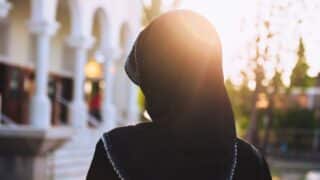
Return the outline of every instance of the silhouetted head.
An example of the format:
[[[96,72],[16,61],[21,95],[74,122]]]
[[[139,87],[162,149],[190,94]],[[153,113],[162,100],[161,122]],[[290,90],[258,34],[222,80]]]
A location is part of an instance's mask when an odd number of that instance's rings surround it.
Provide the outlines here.
[[[128,75],[136,84],[140,86],[146,98],[147,105],[147,109],[153,121],[160,124],[172,127],[176,127],[176,131],[184,131],[188,133],[209,133],[216,137],[223,136],[231,139],[235,137],[235,131],[232,111],[224,85],[222,66],[222,54],[221,45],[218,34],[212,24],[205,18],[191,11],[179,10],[167,13],[153,20],[139,35],[128,59],[125,67]]]

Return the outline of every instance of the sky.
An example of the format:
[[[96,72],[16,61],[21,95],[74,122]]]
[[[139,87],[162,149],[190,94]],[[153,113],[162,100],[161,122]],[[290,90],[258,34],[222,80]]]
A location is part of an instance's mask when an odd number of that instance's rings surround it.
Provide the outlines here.
[[[186,9],[190,9],[201,14],[210,20],[217,30],[220,36],[222,43],[224,56],[224,70],[226,77],[231,78],[236,83],[240,83],[239,75],[240,69],[245,69],[246,64],[242,61],[238,60],[245,47],[245,43],[252,37],[253,31],[253,17],[256,17],[257,12],[264,12],[270,4],[267,3],[272,1],[270,0],[264,0],[262,6],[258,6],[259,0],[182,0],[179,8]],[[278,40],[280,43],[283,50],[281,54],[281,61],[284,71],[284,79],[285,83],[288,83],[291,71],[296,62],[296,49],[298,45],[299,36],[302,36],[304,40],[306,51],[307,61],[310,66],[308,74],[314,77],[320,70],[320,13],[316,13],[320,10],[320,0],[306,0],[307,4],[302,6],[297,3],[285,14],[278,15],[283,18],[276,18],[274,29],[281,34]],[[298,27],[293,23],[297,17],[303,19],[303,23]],[[275,0],[281,2],[289,1],[293,2],[295,0]],[[270,65],[269,70],[271,75],[274,68]],[[165,3],[170,3],[170,0],[165,0]],[[278,47],[274,47],[275,51]]]

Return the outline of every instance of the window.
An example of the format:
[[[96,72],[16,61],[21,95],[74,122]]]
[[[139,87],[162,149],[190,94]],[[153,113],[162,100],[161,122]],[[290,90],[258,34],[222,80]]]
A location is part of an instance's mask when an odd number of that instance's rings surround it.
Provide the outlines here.
[[[36,63],[36,55],[37,51],[36,53],[37,47],[37,38],[36,40],[37,36],[35,34],[31,34],[30,37],[30,43],[29,50],[30,54],[29,58],[29,62],[33,64],[34,66]]]
[[[9,46],[8,44],[9,40],[8,42],[9,32],[9,24],[7,20],[8,19],[0,19],[0,56],[8,56],[8,48]]]
[[[63,53],[62,66],[63,71],[67,72],[68,74],[72,74],[74,70],[75,60],[75,50],[74,48],[69,46],[70,45],[65,44],[63,49]]]

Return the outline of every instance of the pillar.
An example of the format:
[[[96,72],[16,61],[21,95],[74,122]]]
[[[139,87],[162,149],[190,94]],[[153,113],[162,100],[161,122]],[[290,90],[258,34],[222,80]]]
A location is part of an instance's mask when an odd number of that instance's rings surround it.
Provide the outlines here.
[[[92,45],[94,41],[92,37],[90,36],[87,37],[83,36],[79,36],[77,37],[73,36],[68,39],[68,43],[70,47],[74,48],[74,53],[75,61],[73,83],[73,97],[72,101],[70,105],[70,120],[73,127],[80,128],[84,128],[87,126],[88,114],[88,110],[87,105],[84,99],[84,91],[85,71],[85,67],[87,60],[87,56],[88,50]]]
[[[103,129],[104,128],[106,129],[104,130],[109,130],[117,126],[116,117],[116,108],[113,102],[113,97],[114,95],[113,90],[115,70],[114,64],[114,60],[118,57],[119,53],[117,49],[113,48],[108,49],[110,50],[106,50],[104,66],[104,78],[105,84],[103,100],[102,111],[102,115],[104,123]]]
[[[51,106],[50,101],[47,94],[48,82],[48,73],[49,69],[48,65],[50,57],[50,40],[52,35],[56,32],[58,25],[56,22],[42,21],[32,21],[32,19],[29,23],[29,28],[31,33],[35,36],[36,52],[35,56],[36,60],[35,73],[35,93],[31,100],[30,111],[30,125],[34,127],[41,128],[49,128],[50,126]]]
[[[0,19],[2,18],[6,18],[8,14],[10,9],[11,9],[11,5],[8,1],[7,3],[7,0],[0,0]]]
[[[138,98],[138,89],[137,85],[136,85],[130,81],[128,92],[128,104],[127,113],[128,111],[127,118],[127,122],[130,124],[135,124],[138,122],[139,118]],[[134,34],[130,33],[130,34],[126,43],[126,45],[124,51],[124,59],[126,60],[129,54],[130,53],[136,37]]]
[[[132,83],[130,83],[129,93],[128,110],[128,115],[127,119],[128,123],[132,124],[136,124],[138,122],[139,116],[138,99],[138,87]]]
[[[11,4],[5,0],[0,0],[0,22],[1,20],[1,19],[5,19],[8,15],[9,11],[11,8]],[[2,96],[0,93],[0,125],[1,127],[2,116],[1,118],[2,114]]]

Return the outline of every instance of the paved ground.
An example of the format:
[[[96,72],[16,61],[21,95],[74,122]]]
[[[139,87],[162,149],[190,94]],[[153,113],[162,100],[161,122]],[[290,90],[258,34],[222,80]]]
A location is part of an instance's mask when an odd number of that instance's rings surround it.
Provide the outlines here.
[[[311,162],[306,161],[288,160],[280,159],[268,158],[268,161],[272,170],[272,172],[274,176],[273,180],[320,180],[320,162],[315,162],[317,161]]]

